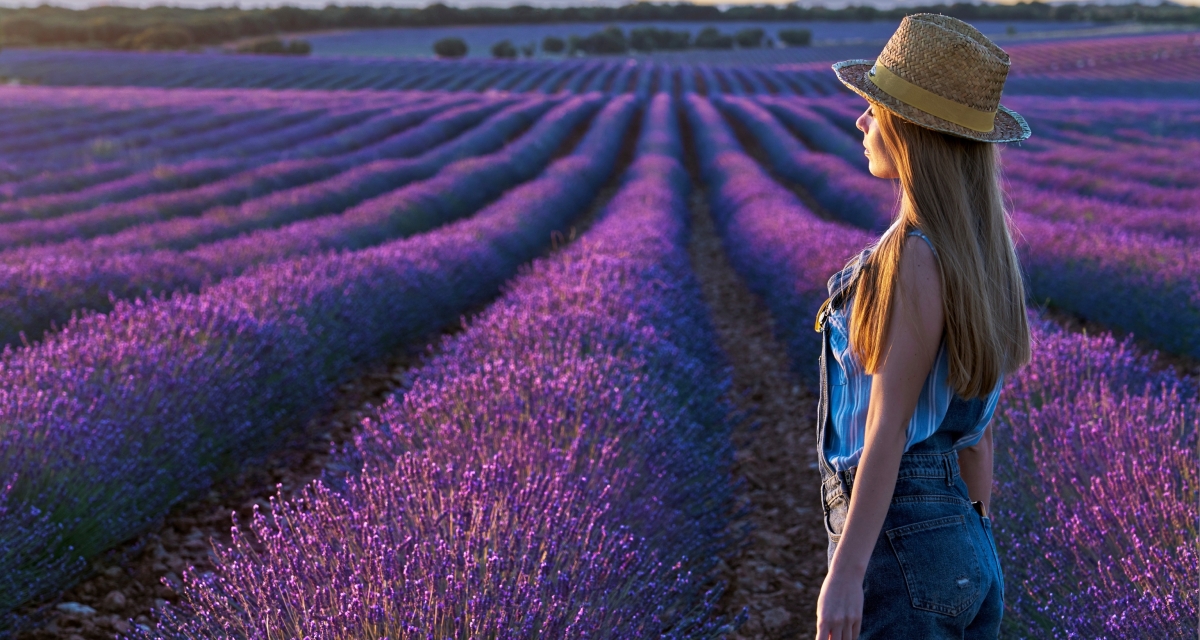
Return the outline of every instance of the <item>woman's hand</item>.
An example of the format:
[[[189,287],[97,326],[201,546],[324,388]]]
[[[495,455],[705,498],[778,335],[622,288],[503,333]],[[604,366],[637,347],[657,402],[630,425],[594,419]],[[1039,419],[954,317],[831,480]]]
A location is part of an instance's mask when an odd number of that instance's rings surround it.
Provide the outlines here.
[[[860,632],[864,600],[863,579],[861,575],[856,577],[846,572],[831,572],[826,575],[817,604],[817,633],[816,640],[855,640]]]

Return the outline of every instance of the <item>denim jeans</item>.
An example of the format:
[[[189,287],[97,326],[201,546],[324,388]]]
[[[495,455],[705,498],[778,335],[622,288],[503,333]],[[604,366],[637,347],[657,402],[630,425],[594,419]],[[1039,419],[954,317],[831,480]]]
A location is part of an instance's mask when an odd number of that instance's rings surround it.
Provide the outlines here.
[[[909,639],[997,639],[1003,611],[1004,582],[989,518],[981,516],[970,501],[967,487],[959,472],[957,453],[950,448],[954,438],[949,433],[937,433],[903,453],[893,497],[866,571],[864,582],[864,606],[860,640],[891,638]],[[821,464],[824,525],[829,539],[827,561],[831,562],[845,524],[856,467],[837,473]]]

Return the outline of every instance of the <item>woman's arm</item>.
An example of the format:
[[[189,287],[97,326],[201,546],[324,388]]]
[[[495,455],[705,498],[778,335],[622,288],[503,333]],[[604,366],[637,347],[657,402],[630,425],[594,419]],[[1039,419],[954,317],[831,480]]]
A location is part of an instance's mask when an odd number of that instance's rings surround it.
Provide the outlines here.
[[[923,386],[936,357],[943,331],[943,314],[940,279],[935,257],[926,243],[918,237],[908,237],[900,261],[896,292],[884,346],[884,357],[873,377],[865,431],[865,443],[856,474],[846,521],[818,602],[818,640],[857,638],[861,624],[864,575],[890,504],[907,435],[907,429]]]
[[[993,446],[991,425],[989,424],[985,429],[981,438],[977,444],[960,450],[958,456],[961,475],[967,485],[970,498],[983,502],[985,513],[990,514],[990,496],[993,480]]]

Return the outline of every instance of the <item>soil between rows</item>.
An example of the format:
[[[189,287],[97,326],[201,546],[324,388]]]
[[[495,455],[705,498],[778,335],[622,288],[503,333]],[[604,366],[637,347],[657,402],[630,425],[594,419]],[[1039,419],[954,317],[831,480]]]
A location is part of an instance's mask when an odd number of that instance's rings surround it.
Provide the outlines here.
[[[749,526],[748,544],[722,565],[722,578],[729,584],[722,600],[723,612],[731,617],[748,607],[749,619],[733,638],[740,640],[769,640],[808,636],[816,631],[816,604],[826,572],[827,539],[822,521],[815,430],[816,398],[793,373],[784,346],[774,336],[772,315],[730,266],[708,210],[706,193],[698,188],[691,194],[692,232],[689,251],[718,335],[718,339],[733,368],[735,402],[753,418],[735,431],[735,477],[744,480],[738,500],[747,515],[734,526]]]
[[[360,376],[342,385],[328,402],[329,410],[309,421],[297,435],[261,460],[248,460],[239,474],[215,483],[206,496],[178,505],[139,538],[109,551],[92,561],[92,574],[60,594],[30,603],[16,613],[30,620],[34,625],[13,635],[15,640],[111,640],[130,630],[129,620],[152,628],[155,622],[154,610],[164,602],[178,603],[183,571],[191,566],[198,575],[212,570],[212,543],[230,544],[232,513],[243,526],[249,523],[255,506],[266,509],[272,496],[289,496],[310,482],[325,475],[342,476],[349,470],[338,466],[334,451],[351,445],[360,421],[394,394],[401,394],[413,385],[413,374],[439,350],[444,340],[462,331],[468,320],[485,311],[491,300],[474,306],[462,314],[463,321],[436,330],[417,341],[368,365]],[[594,224],[617,191],[626,168],[632,163],[641,124],[640,113],[628,125],[611,177],[563,234],[553,233],[540,257],[562,250]],[[587,126],[579,127],[555,155],[564,156],[584,134]]]
[[[140,538],[105,553],[91,563],[96,573],[55,598],[21,612],[39,622],[39,627],[16,634],[16,640],[110,640],[130,630],[129,619],[152,628],[154,624],[153,609],[165,602],[177,603],[183,570],[191,565],[198,574],[213,570],[210,541],[229,545],[233,513],[241,524],[249,523],[255,505],[265,509],[271,496],[289,495],[324,473],[343,474],[330,450],[352,443],[354,431],[371,407],[381,405],[387,397],[411,386],[410,367],[417,366],[429,351],[423,346],[438,338],[436,333],[375,365],[357,379],[342,385],[332,398],[333,409],[309,421],[301,433],[262,460],[248,461],[241,473],[214,484],[206,496],[177,506]],[[462,327],[450,327],[446,334],[456,333]],[[95,610],[78,609],[78,605]]]

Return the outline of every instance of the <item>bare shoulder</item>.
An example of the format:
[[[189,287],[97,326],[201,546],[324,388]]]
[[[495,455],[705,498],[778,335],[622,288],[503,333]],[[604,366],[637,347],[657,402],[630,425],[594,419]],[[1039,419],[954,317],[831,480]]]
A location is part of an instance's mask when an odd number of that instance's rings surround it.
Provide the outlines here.
[[[935,290],[940,292],[940,273],[937,258],[928,243],[918,236],[908,236],[905,240],[904,248],[901,254],[899,268],[899,277],[903,282],[924,288],[930,285],[934,286]]]

